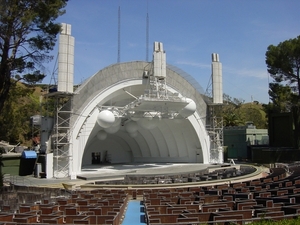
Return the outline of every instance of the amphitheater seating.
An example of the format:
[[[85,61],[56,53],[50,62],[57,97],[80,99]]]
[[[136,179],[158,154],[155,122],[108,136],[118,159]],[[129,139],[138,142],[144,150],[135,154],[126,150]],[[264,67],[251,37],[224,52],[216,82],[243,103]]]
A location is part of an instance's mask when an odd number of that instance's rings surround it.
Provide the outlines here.
[[[207,224],[216,222],[219,224],[242,224],[253,221],[264,219],[274,220],[289,219],[298,217],[300,213],[300,194],[298,194],[300,186],[299,182],[300,176],[300,170],[298,166],[289,168],[291,173],[288,177],[286,168],[273,168],[268,176],[264,178],[240,183],[219,185],[207,187],[187,188],[183,190],[170,189],[166,190],[148,190],[143,193],[147,224],[174,224],[178,223],[183,224]]]
[[[165,188],[147,188],[108,189],[98,189],[87,191],[79,190],[75,191],[68,197],[60,197],[43,199],[39,202],[35,203],[21,204],[15,212],[12,211],[9,205],[2,205],[0,215],[0,224],[112,224],[114,225],[121,224],[129,199],[139,199],[144,202],[145,220],[148,225],[173,224],[216,224],[220,225],[224,224],[242,224],[263,219],[274,220],[291,219],[300,216],[300,167],[297,165],[290,166],[284,165],[279,165],[278,168],[272,168],[269,175],[263,178],[259,179],[236,183],[227,183],[204,186],[193,186],[171,187],[167,185]]]
[[[2,211],[0,214],[0,224],[110,224],[117,225],[121,223],[129,198],[127,192],[120,190],[115,191],[105,190],[95,190],[91,192],[76,192],[76,194],[72,194],[69,199],[61,198],[54,198],[50,200],[48,199],[37,204],[23,204],[19,206],[19,210],[14,213],[6,213]],[[7,206],[4,208],[9,211],[9,207]]]

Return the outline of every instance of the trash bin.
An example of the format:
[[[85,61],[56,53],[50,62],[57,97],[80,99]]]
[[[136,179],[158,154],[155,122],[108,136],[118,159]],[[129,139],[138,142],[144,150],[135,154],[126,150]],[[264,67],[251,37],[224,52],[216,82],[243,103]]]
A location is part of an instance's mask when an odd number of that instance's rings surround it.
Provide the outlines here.
[[[37,153],[34,151],[28,150],[24,150],[21,155],[19,171],[19,175],[22,176],[32,175],[34,170],[35,165],[37,158]]]

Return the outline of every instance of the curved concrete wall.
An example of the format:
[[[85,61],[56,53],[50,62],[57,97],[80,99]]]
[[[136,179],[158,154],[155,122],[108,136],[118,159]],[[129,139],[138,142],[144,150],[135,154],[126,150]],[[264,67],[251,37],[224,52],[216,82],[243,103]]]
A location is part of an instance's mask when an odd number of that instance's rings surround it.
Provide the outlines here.
[[[125,92],[128,92],[136,96],[144,95],[145,83],[143,76],[144,68],[150,63],[144,62],[129,62],[127,63],[115,64],[101,70],[93,76],[77,89],[72,102],[73,114],[71,121],[71,143],[69,151],[71,156],[70,161],[70,173],[74,175],[79,172],[83,166],[91,164],[91,155],[96,152],[101,153],[102,161],[106,154],[108,160],[113,163],[144,162],[192,162],[209,163],[209,156],[210,142],[205,127],[205,122],[200,118],[206,118],[206,104],[202,98],[201,94],[183,77],[178,73],[170,68],[167,68],[167,86],[169,91],[174,92],[178,92],[183,96],[191,98],[196,102],[197,108],[195,113],[187,119],[179,120],[161,120],[156,128],[149,130],[139,127],[137,136],[132,137],[127,133],[123,127],[116,133],[108,135],[105,140],[98,140],[97,134],[101,128],[96,122],[97,116],[99,112],[97,105],[116,106],[124,106],[135,99]]]

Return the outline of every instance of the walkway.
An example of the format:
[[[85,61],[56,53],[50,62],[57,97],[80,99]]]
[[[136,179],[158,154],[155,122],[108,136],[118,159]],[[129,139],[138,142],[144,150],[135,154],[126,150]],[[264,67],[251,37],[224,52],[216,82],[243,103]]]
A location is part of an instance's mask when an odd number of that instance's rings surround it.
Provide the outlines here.
[[[136,200],[132,200],[130,201],[129,201],[126,213],[125,212],[125,217],[123,222],[122,225],[141,225],[145,224],[144,217],[144,208],[141,201]]]

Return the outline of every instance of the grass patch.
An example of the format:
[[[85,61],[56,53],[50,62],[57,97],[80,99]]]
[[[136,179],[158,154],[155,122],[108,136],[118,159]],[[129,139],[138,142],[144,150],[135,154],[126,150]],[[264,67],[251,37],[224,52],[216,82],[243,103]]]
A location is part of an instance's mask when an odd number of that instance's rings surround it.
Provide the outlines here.
[[[298,219],[286,219],[277,221],[267,220],[263,220],[251,223],[248,225],[296,225],[300,224],[300,218],[296,218]]]

